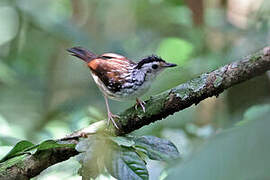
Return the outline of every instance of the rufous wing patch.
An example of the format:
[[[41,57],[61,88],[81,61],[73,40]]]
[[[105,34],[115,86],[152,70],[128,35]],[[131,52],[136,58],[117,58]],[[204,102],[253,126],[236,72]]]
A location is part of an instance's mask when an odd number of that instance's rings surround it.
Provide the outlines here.
[[[123,83],[126,81],[120,77],[122,77],[121,75],[128,73],[130,66],[130,64],[125,60],[121,60],[113,58],[109,59],[106,59],[98,58],[88,63],[88,65],[91,70],[104,84],[110,91],[115,92],[120,91]]]

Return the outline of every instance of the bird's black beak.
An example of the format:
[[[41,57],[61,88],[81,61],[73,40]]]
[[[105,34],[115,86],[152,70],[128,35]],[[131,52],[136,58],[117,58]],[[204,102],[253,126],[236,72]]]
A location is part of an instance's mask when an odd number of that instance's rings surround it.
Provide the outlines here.
[[[163,67],[173,67],[177,66],[177,64],[169,63],[168,64],[167,62],[163,64]]]

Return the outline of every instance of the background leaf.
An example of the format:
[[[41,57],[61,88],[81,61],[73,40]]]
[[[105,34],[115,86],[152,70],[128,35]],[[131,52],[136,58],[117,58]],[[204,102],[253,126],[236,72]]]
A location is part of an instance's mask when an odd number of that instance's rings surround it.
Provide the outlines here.
[[[239,121],[236,125],[237,126],[246,125],[248,123],[254,121],[252,120],[257,120],[258,115],[262,115],[267,114],[268,110],[269,112],[270,106],[270,105],[256,105],[258,106],[254,106],[248,109],[244,114],[243,120]]]
[[[180,177],[183,179],[217,180],[240,179],[270,179],[270,173],[268,170],[270,167],[270,158],[269,154],[270,150],[270,143],[269,139],[270,133],[269,129],[270,125],[269,117],[270,111],[270,105],[265,106],[258,106],[251,108],[247,112],[253,112],[255,110],[262,113],[255,116],[251,115],[254,113],[246,113],[246,115],[250,115],[250,121],[240,126],[235,127],[220,133],[203,146],[200,151],[184,161],[178,163],[170,172],[170,174],[166,179],[177,179]]]
[[[162,40],[157,51],[157,54],[161,56],[163,58],[171,62],[175,63],[179,65],[183,65],[190,57],[193,50],[193,45],[190,43],[182,39],[178,38],[167,38],[163,40]]]
[[[114,177],[120,180],[125,180],[130,179],[130,180],[134,179],[139,180],[147,180],[149,175],[148,174],[145,163],[139,156],[136,152],[130,148],[114,146],[106,156],[105,161],[105,165],[110,174]]]
[[[3,157],[0,161],[0,163],[5,161],[11,158],[21,154],[22,152],[23,154],[25,150],[31,148],[29,147],[33,147],[34,145],[34,144],[28,141],[24,140],[23,140],[19,142],[10,150],[12,151],[9,151],[7,155]]]
[[[162,160],[166,161],[174,159],[179,158],[179,153],[175,145],[171,142],[165,139],[163,139],[153,136],[141,136],[143,137],[139,137],[135,138],[135,149],[136,147],[139,151],[140,150],[144,149],[148,157],[153,160]]]

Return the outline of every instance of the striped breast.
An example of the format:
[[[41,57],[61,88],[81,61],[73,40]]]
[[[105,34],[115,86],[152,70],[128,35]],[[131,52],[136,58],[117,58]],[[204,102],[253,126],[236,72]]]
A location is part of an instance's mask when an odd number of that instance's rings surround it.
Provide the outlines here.
[[[94,77],[96,83],[101,87],[103,91],[110,95],[117,92],[121,91],[122,86],[125,82],[126,77],[130,75],[132,68],[137,64],[118,54],[110,53],[106,53],[89,62],[88,65],[91,70]]]

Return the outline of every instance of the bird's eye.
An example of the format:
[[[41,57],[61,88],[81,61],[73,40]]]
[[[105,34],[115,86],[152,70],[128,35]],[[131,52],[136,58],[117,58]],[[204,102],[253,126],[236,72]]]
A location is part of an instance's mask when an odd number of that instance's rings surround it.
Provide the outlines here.
[[[157,69],[158,67],[158,65],[157,64],[153,64],[152,67],[153,69]]]

